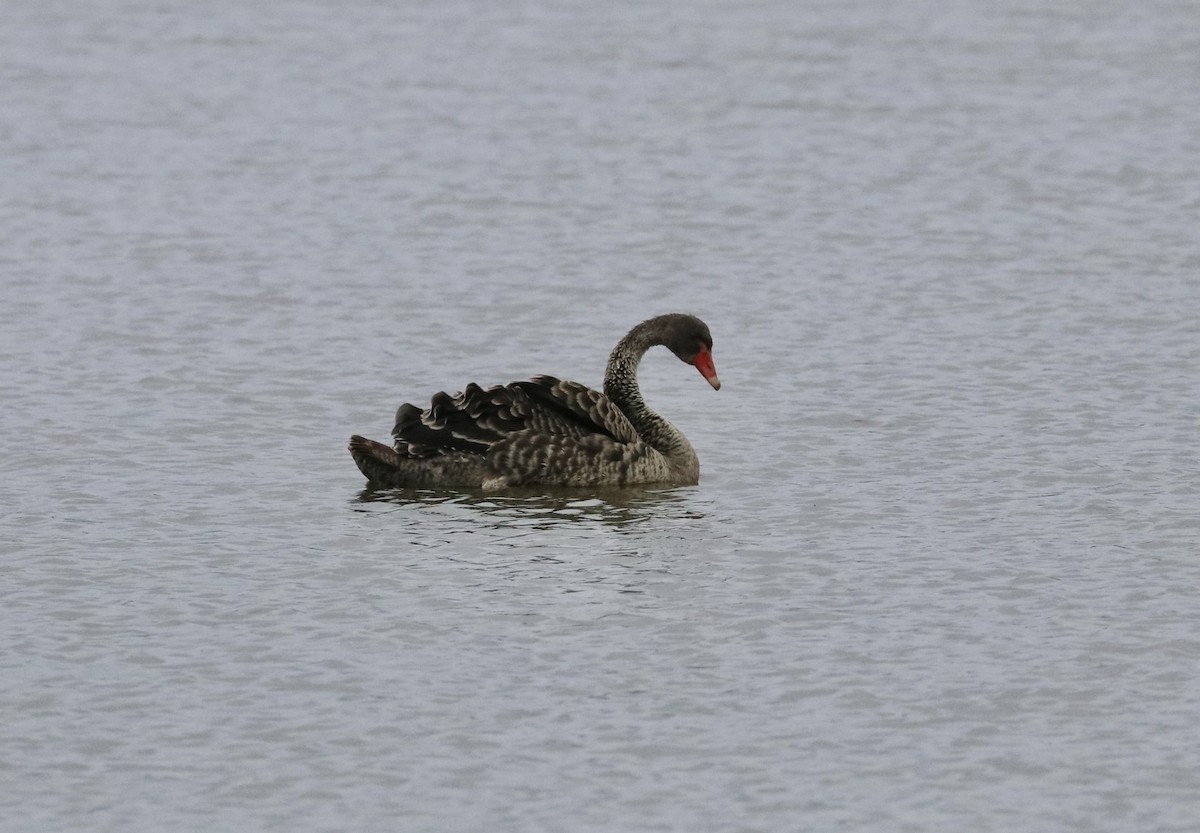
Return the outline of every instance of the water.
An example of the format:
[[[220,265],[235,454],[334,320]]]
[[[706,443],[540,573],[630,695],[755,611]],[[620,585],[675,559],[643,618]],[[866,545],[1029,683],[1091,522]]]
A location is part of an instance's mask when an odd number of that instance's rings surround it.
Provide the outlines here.
[[[1190,4],[743,4],[252,4],[9,4],[1,33],[0,384],[0,633],[0,828],[6,830],[778,830],[1187,831],[1200,811],[1200,567],[1197,563],[1200,149],[1200,11]],[[720,393],[662,351],[642,366],[646,398],[689,434],[703,462],[699,487],[626,493],[497,496],[368,494],[343,445],[353,431],[383,440],[400,401],[544,372],[597,384],[610,346],[638,319],[667,310],[695,311],[713,328]]]

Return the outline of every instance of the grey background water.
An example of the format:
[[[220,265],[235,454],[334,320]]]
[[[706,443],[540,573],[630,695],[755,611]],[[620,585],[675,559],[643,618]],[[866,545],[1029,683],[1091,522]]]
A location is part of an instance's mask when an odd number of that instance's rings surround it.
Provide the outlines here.
[[[1200,7],[1190,3],[467,3],[12,3],[0,28],[0,391],[0,722],[0,829],[22,830],[762,830],[1184,831],[1200,816],[1200,570],[1196,425],[1200,414]],[[643,316],[693,310],[713,327],[720,393],[664,353],[643,364],[646,397],[689,434],[703,461],[699,487],[619,495],[368,495],[343,446],[352,431],[384,439],[400,401],[544,372],[597,384],[611,344]]]

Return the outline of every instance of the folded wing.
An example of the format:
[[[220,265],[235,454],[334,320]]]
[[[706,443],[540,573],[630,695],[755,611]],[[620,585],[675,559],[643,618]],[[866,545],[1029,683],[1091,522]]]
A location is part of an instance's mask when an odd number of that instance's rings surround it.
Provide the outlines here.
[[[533,379],[485,389],[472,383],[461,393],[454,396],[441,392],[433,397],[429,408],[422,410],[411,404],[403,404],[398,411],[393,432],[397,451],[412,457],[427,457],[450,453],[464,453],[486,456],[493,447],[502,443],[506,449],[539,436],[543,444],[556,439],[567,440],[572,447],[584,440],[584,445],[629,445],[640,442],[635,429],[622,412],[604,394],[577,383],[539,375]]]

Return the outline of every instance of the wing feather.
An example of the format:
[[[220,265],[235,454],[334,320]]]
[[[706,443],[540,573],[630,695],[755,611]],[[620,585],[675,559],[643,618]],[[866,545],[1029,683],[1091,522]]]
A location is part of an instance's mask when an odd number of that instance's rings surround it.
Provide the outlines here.
[[[567,438],[578,441],[593,437],[617,444],[630,444],[639,441],[635,429],[621,411],[604,394],[577,383],[539,375],[533,379],[485,389],[473,383],[456,396],[441,391],[432,397],[430,407],[423,410],[407,402],[398,409],[393,433],[396,450],[411,457],[426,457],[453,452],[485,455],[499,443],[509,444],[518,438],[529,443],[537,438]]]
[[[565,430],[568,425],[577,425],[586,432],[605,435],[620,443],[632,443],[638,440],[636,431],[628,419],[605,394],[576,382],[561,380],[551,376],[537,376],[527,382],[519,382],[512,385],[522,387],[530,398],[544,407],[552,423],[557,421],[562,429],[551,433],[578,436],[573,432]]]

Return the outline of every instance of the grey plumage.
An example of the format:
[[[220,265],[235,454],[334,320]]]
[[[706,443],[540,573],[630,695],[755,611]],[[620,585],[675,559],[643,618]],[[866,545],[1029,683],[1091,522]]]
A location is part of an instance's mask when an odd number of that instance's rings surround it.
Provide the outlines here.
[[[484,389],[474,383],[455,396],[439,391],[425,410],[407,403],[399,407],[393,432],[394,448],[355,435],[348,447],[361,471],[373,485],[385,487],[477,487],[495,489],[529,485],[598,486],[645,484],[691,484],[698,481],[699,466],[695,451],[681,432],[643,403],[635,374],[642,355],[652,346],[665,345],[683,361],[696,365],[714,388],[720,388],[711,359],[711,338],[706,324],[691,315],[671,314],[649,319],[631,330],[613,350],[607,367],[603,394],[578,383],[545,376]]]

